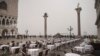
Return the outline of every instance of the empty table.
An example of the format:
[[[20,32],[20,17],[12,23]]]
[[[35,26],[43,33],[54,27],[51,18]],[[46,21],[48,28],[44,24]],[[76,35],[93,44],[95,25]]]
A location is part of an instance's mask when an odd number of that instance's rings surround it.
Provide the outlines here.
[[[30,44],[29,48],[30,47],[31,48],[35,48],[36,44]]]
[[[1,49],[4,47],[9,47],[9,45],[1,45],[0,48]]]
[[[39,52],[41,52],[41,50],[39,49],[28,49],[28,54],[32,56],[38,56]]]
[[[77,47],[74,47],[74,50],[79,52],[84,53],[85,51],[84,47],[79,46],[75,46]]]
[[[51,50],[54,49],[55,46],[53,45],[47,45],[47,48]]]
[[[61,43],[55,43],[56,48],[58,45],[59,47]]]
[[[66,53],[65,56],[81,56],[81,55],[74,53]]]
[[[10,47],[10,50],[12,54],[14,54],[16,49],[20,49],[20,47],[16,46],[14,47]]]
[[[91,45],[86,45],[84,46],[85,50],[86,51],[93,51],[93,46]]]

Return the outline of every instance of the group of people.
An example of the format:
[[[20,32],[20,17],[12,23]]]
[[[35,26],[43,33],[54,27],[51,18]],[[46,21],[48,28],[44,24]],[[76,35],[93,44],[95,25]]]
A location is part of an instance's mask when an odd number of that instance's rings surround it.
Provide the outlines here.
[[[17,49],[16,48],[15,54],[20,52],[21,54],[22,52],[22,56],[27,56],[25,55],[29,56],[28,53],[28,49],[29,49],[33,48],[31,49],[39,48],[37,49],[42,49],[43,51],[39,53],[39,56],[43,56],[40,54],[44,54],[45,56],[48,55],[49,50],[50,49],[46,47],[49,45],[56,45],[54,44],[58,42],[59,43],[62,41],[61,39],[60,42],[55,40],[56,41],[44,40],[36,40],[35,42],[31,41],[29,41],[23,42],[25,41],[21,42],[23,41],[19,42],[11,41],[11,43],[7,43],[7,45],[9,45],[11,47],[16,47],[17,46],[21,48]],[[31,45],[32,44],[37,44],[33,47],[30,47]],[[64,41],[66,42],[68,40],[65,41],[66,40],[62,40]]]
[[[4,47],[4,48],[2,49],[2,52],[5,52],[5,54],[7,54],[8,55],[7,52],[10,52],[10,47],[16,47],[17,46],[21,48],[18,48],[16,49],[14,54],[18,54],[18,53],[21,53],[22,54],[22,56],[30,56],[30,55],[28,55],[28,49],[31,49],[30,44],[32,44],[32,42],[31,41],[26,41],[24,44],[20,45],[20,43],[23,43],[23,42],[15,42],[15,41],[11,41],[11,43],[7,43],[7,45],[9,45],[9,50],[7,50],[7,48]],[[34,50],[35,48],[39,48],[39,49],[46,50],[45,55],[47,55],[48,52],[48,49],[46,49],[46,47],[44,46],[44,44],[40,43],[39,41],[36,41],[34,44],[36,44],[35,47],[33,47]],[[39,53],[39,56],[43,56],[41,54],[43,54],[43,52],[41,52]],[[3,44],[0,44],[3,45]],[[4,53],[3,53],[4,54]]]

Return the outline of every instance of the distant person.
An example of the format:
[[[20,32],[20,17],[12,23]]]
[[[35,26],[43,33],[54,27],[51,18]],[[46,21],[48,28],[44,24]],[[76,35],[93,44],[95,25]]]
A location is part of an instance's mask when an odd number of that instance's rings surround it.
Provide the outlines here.
[[[25,45],[26,44],[24,44],[21,51],[22,52],[22,56],[27,56],[27,49]]]
[[[19,46],[19,42],[18,43],[17,41],[16,46]]]
[[[43,52],[40,52],[38,56],[43,56]]]
[[[31,41],[27,42],[30,44],[31,44]]]
[[[49,51],[49,49],[47,49],[45,53],[45,56],[47,56]]]
[[[30,45],[26,40],[26,45],[25,43],[27,49],[28,47],[29,49],[29,45]]]
[[[12,41],[11,43],[11,47],[14,47],[15,45],[15,41]]]
[[[56,55],[59,56],[61,55]]]
[[[10,45],[9,41],[7,44],[8,45]]]

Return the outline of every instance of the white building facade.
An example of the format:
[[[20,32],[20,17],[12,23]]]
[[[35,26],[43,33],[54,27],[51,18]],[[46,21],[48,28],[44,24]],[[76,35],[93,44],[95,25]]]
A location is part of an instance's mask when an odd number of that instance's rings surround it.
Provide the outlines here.
[[[100,38],[100,0],[95,0],[95,7],[97,15],[97,19],[96,22],[98,34],[98,38]]]
[[[17,35],[18,29],[17,30],[17,25],[18,11],[18,0],[0,0],[0,36],[15,35],[13,36]]]

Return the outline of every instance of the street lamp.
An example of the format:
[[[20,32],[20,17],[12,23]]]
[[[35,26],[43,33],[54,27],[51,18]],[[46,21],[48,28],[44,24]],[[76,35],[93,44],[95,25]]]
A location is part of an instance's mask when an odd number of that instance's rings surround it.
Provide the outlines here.
[[[47,13],[44,13],[44,17],[43,15],[44,19],[44,37],[47,38],[47,17],[48,17]]]
[[[70,28],[67,28],[70,33],[70,39],[71,37],[71,32],[73,29],[70,25]]]
[[[24,31],[26,32],[26,39],[28,36],[28,30]]]

